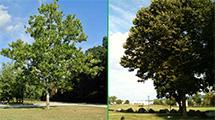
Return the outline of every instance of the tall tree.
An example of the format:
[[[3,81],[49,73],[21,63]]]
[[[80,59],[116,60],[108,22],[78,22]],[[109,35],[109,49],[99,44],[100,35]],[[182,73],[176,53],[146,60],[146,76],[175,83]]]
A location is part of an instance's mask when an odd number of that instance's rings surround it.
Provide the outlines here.
[[[108,72],[107,69],[107,59],[108,43],[107,45],[108,41],[108,37],[107,39],[106,35],[103,39],[103,41],[102,45],[91,48],[86,51],[87,56],[88,54],[92,54],[94,59],[96,59],[100,62],[94,65],[97,66],[101,69],[97,72],[99,73],[93,78],[90,78],[95,82],[90,84],[93,84],[91,85],[95,84],[93,89],[94,93],[97,97],[93,99],[99,99],[101,102],[106,104],[107,103],[106,99],[107,101],[107,77],[108,79],[107,72]]]
[[[158,97],[174,97],[179,104],[179,107],[185,117],[186,115],[186,95],[192,95],[198,91],[205,90],[207,86],[214,85],[214,74],[212,68],[214,68],[214,41],[213,37],[214,29],[214,6],[211,0],[154,0],[149,7],[140,9],[137,13],[136,17],[133,21],[134,26],[130,30],[129,36],[124,46],[125,50],[125,54],[121,60],[121,65],[127,68],[131,71],[137,70],[136,75],[140,78],[139,82],[143,82],[150,78],[154,80],[155,89],[157,90]],[[205,77],[197,77],[202,75]]]
[[[74,78],[77,78],[78,73],[88,73],[93,75],[97,74],[98,67],[91,66],[99,61],[93,59],[92,55],[86,55],[82,52],[81,48],[77,48],[76,44],[86,40],[86,36],[84,32],[80,21],[73,15],[69,15],[65,16],[62,11],[58,11],[59,5],[57,4],[57,0],[52,3],[48,4],[42,4],[38,10],[39,14],[31,16],[28,21],[29,24],[26,28],[26,32],[35,40],[31,44],[23,42],[22,40],[18,40],[10,44],[10,48],[2,49],[1,54],[12,59],[23,68],[23,74],[28,80],[32,82],[41,86],[45,89],[46,93],[47,108],[49,108],[49,102],[50,92],[54,90],[56,93],[58,89],[59,90],[72,89],[73,85]]]
[[[70,90],[65,91],[61,93],[54,95],[52,99],[55,100],[59,101],[76,102],[81,102],[100,103],[107,104],[107,37],[105,37],[104,36],[102,45],[96,46],[87,50],[86,49],[85,55],[90,56],[88,55],[92,55],[92,58],[98,61],[97,63],[93,64],[92,68],[97,66],[99,69],[96,75],[94,76],[91,75],[87,73],[81,73],[77,76],[79,80],[75,82],[73,82],[74,84],[74,88],[72,91]]]

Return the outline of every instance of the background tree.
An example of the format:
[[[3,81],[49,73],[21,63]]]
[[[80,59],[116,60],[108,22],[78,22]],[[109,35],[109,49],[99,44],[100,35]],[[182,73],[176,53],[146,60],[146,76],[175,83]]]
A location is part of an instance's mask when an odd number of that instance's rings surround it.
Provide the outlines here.
[[[153,104],[158,105],[163,105],[164,104],[162,99],[154,99],[153,102]]]
[[[0,72],[0,99],[3,101],[7,101],[8,103],[12,100],[16,99],[16,102],[21,101],[19,102],[23,102],[24,92],[24,87],[25,89],[22,79],[18,79],[21,72],[21,70],[15,68],[14,64],[3,64],[2,68]]]
[[[203,105],[206,106],[215,106],[215,93],[212,91],[210,91],[204,95],[203,100]]]
[[[123,100],[119,99],[117,99],[116,102],[116,104],[122,104],[123,102]]]
[[[49,99],[51,90],[56,92],[60,90],[61,92],[66,89],[73,89],[74,83],[77,79],[80,73],[87,73],[92,75],[96,75],[99,68],[92,65],[98,62],[94,59],[92,55],[86,55],[82,52],[81,48],[77,48],[76,45],[78,43],[86,40],[86,36],[84,32],[80,21],[73,15],[69,15],[65,16],[62,12],[58,10],[57,0],[52,3],[48,4],[42,4],[38,10],[39,14],[30,16],[28,23],[30,24],[26,28],[26,32],[29,33],[32,38],[34,38],[34,42],[31,44],[25,43],[21,40],[18,40],[10,44],[10,48],[2,49],[1,54],[14,60],[16,64],[20,65],[22,70],[23,70],[22,74],[28,79],[29,83],[37,84],[36,87],[42,87],[46,92],[47,109],[49,107]]]
[[[202,102],[202,98],[200,94],[199,93],[195,93],[197,94],[194,94],[192,98],[196,105],[196,106],[200,106]]]
[[[165,99],[165,104],[170,106],[170,111],[171,109],[171,107],[177,104],[176,103],[176,102],[174,98],[167,98],[169,99]]]
[[[110,96],[109,99],[109,104],[114,104],[116,102],[117,98],[116,96]]]
[[[93,59],[97,60],[98,62],[92,65],[95,67],[98,67],[99,69],[96,75],[94,76],[91,75],[86,73],[82,73],[78,75],[77,79],[79,79],[78,81],[74,82],[74,87],[72,91],[68,90],[64,92],[56,94],[51,98],[56,101],[76,102],[81,102],[100,103],[107,104],[107,37],[104,37],[103,40],[103,44],[98,46],[96,46],[87,50],[86,49],[85,55],[91,55]]]
[[[186,95],[191,95],[197,92],[206,90],[208,86],[214,86],[214,70],[211,69],[214,68],[214,41],[213,37],[214,13],[214,7],[211,0],[154,0],[148,8],[141,8],[137,13],[136,17],[133,21],[134,26],[130,28],[129,36],[124,46],[125,50],[125,54],[121,60],[121,65],[127,68],[131,71],[137,70],[136,76],[140,78],[139,82],[143,82],[150,78],[154,81],[155,89],[157,90],[158,98],[167,97],[167,98],[174,97],[177,102],[178,102],[180,111],[186,116]],[[205,77],[197,77],[202,75]]]
[[[130,104],[130,101],[129,100],[125,100],[124,104]]]
[[[87,56],[88,54],[92,54],[94,59],[97,59],[99,62],[94,66],[98,66],[100,69],[97,74],[94,78],[90,78],[94,81],[90,83],[95,87],[90,87],[94,89],[91,91],[93,92],[89,93],[96,97],[90,98],[93,100],[94,98],[94,100],[98,99],[102,101],[99,102],[106,103],[107,103],[107,97],[106,99],[107,93],[107,77],[108,79],[107,72],[108,72],[107,69],[108,68],[107,63],[107,59],[108,43],[108,38],[105,36],[103,39],[103,41],[102,46],[99,46],[88,49],[86,52]]]

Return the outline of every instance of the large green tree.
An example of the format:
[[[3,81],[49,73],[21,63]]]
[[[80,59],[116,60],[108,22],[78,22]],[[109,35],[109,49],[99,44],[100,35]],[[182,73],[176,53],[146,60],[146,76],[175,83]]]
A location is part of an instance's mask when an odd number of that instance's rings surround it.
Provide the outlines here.
[[[98,70],[98,66],[91,66],[99,61],[93,59],[93,55],[86,55],[82,52],[81,48],[77,48],[76,44],[86,40],[87,38],[83,30],[80,20],[75,17],[75,15],[64,15],[62,11],[58,10],[59,6],[57,0],[52,3],[48,4],[42,4],[38,10],[39,13],[30,17],[28,21],[28,25],[26,27],[26,32],[34,39],[33,43],[26,43],[22,40],[18,40],[9,44],[10,48],[2,49],[1,54],[14,60],[16,64],[20,66],[23,70],[23,74],[30,83],[37,84],[37,86],[45,89],[46,93],[47,108],[49,108],[49,102],[50,92],[60,92],[57,90],[61,90],[61,92],[66,89],[73,89],[73,81],[76,81],[77,75],[81,73],[87,73],[92,75],[96,75]]]
[[[209,86],[214,86],[214,41],[213,37],[214,31],[214,6],[211,0],[154,0],[149,7],[140,9],[137,13],[136,17],[133,21],[134,26],[130,28],[129,36],[124,46],[125,50],[125,54],[121,60],[121,65],[127,68],[131,71],[137,70],[136,75],[140,78],[139,82],[143,82],[148,79],[154,80],[155,89],[157,90],[158,97],[174,97],[179,104],[179,107],[185,117],[186,115],[186,95],[191,95],[199,91],[203,91]]]

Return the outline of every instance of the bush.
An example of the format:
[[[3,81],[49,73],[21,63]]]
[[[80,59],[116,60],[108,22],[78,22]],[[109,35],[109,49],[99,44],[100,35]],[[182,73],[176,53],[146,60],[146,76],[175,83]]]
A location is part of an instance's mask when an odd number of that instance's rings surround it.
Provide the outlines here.
[[[139,108],[138,111],[138,113],[145,113],[146,111],[147,110],[143,108]]]
[[[169,110],[167,109],[161,109],[160,108],[159,113],[169,113]]]
[[[192,116],[196,115],[196,111],[194,110],[189,110],[188,115],[192,115]]]
[[[129,100],[127,100],[123,103],[125,104],[129,104],[130,103]]]
[[[194,103],[192,99],[190,97],[188,100],[188,106],[194,106]]]
[[[128,108],[128,109],[123,112],[133,113],[135,111],[131,108]]]
[[[123,101],[119,99],[117,99],[116,102],[116,104],[122,104]]]
[[[152,109],[150,109],[149,108],[148,113],[154,113],[156,112]]]
[[[174,109],[173,109],[169,112],[172,113],[178,113],[178,111]]]

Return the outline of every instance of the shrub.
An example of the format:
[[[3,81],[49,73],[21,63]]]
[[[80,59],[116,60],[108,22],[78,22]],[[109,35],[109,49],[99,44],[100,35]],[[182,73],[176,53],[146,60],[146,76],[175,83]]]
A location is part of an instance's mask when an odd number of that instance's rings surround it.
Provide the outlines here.
[[[123,103],[125,104],[129,104],[130,102],[131,101],[127,100]]]
[[[149,108],[148,113],[154,113],[156,112],[152,109],[150,109]]]
[[[138,113],[145,113],[146,111],[147,110],[143,108],[139,108],[138,111]]]
[[[174,109],[173,109],[169,112],[172,113],[177,113],[178,111]]]
[[[169,110],[167,109],[161,109],[160,108],[159,113],[169,113]]]
[[[131,108],[128,108],[128,109],[123,112],[133,113],[135,111]]]

